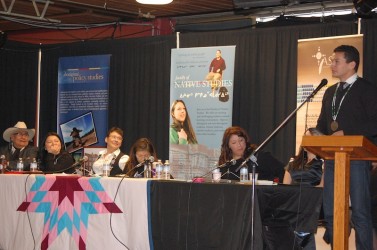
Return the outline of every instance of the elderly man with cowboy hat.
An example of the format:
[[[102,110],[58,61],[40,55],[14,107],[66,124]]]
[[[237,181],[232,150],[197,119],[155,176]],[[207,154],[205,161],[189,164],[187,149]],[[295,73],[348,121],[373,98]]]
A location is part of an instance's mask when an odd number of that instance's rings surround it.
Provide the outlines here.
[[[35,129],[28,129],[25,122],[19,121],[14,126],[9,128],[4,131],[3,135],[3,139],[8,142],[9,142],[9,146],[7,146],[0,148],[0,156],[4,155],[6,160],[8,161],[8,169],[12,170],[16,170],[16,165],[19,158],[22,158],[24,165],[24,170],[30,170],[30,163],[32,162],[33,158],[37,158],[38,148],[28,143],[33,139],[35,133]]]

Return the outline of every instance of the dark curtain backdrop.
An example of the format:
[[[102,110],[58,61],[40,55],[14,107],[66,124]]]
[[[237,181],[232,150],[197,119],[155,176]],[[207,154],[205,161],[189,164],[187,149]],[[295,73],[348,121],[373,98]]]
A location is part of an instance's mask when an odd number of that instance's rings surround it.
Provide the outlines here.
[[[377,19],[371,19],[369,20],[362,20],[361,33],[365,34],[364,35],[364,45],[363,43],[364,51],[363,55],[364,57],[364,62],[363,73],[364,77],[370,80],[375,82],[377,85]]]
[[[42,73],[40,129],[42,137],[49,131],[56,131],[56,114],[58,57],[106,54],[111,54],[111,63],[109,97],[109,113],[108,122],[109,126],[119,126],[124,130],[125,136],[122,148],[127,154],[134,140],[140,137],[149,137],[156,145],[159,158],[168,159],[168,136],[170,100],[170,50],[176,47],[176,36],[166,36],[119,40],[98,41],[42,46]],[[352,21],[335,23],[325,23],[282,27],[211,32],[180,33],[180,48],[215,46],[236,45],[235,80],[233,107],[233,124],[242,126],[249,132],[254,143],[260,144],[296,107],[297,59],[297,39],[356,34],[358,25]],[[24,120],[30,124],[34,123],[36,93],[37,65],[37,57],[38,47],[30,45],[17,45],[8,41],[0,51],[1,102],[4,108],[0,127],[1,131],[15,124],[17,120]],[[295,151],[295,116],[267,145],[265,150],[270,151],[281,161],[286,162]],[[365,38],[364,76],[377,83],[376,66],[376,20],[363,20],[363,31]]]
[[[23,121],[27,124],[28,128],[34,128],[35,126],[37,91],[38,67],[38,48],[27,44],[17,43],[8,43],[4,47],[0,48],[0,101],[1,109],[0,128],[1,142],[4,143],[2,135],[4,130],[9,127],[13,127],[18,121]]]

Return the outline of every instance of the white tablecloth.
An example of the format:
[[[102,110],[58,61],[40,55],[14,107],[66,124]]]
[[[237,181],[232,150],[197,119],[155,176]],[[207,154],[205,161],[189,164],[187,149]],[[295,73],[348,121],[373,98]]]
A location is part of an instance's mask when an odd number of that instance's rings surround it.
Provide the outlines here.
[[[53,185],[57,185],[56,179],[60,176],[46,175],[17,175],[8,174],[0,176],[0,249],[9,250],[22,249],[44,249],[42,242],[47,233],[50,238],[47,244],[48,249],[126,249],[139,250],[150,249],[148,230],[148,216],[147,179],[124,179],[121,183],[121,178],[89,178],[85,177],[79,178],[75,185],[80,186],[54,191]],[[104,202],[108,203],[114,209],[120,208],[119,213],[111,213],[104,208]],[[23,211],[17,211],[21,204],[28,208]],[[73,193],[74,207],[71,203],[69,193]],[[32,203],[24,203],[30,201],[34,199]],[[36,185],[43,182],[45,185]],[[81,188],[85,191],[76,191]],[[82,241],[77,239],[83,236]],[[118,191],[115,201],[113,199]],[[60,183],[65,182],[60,179]]]

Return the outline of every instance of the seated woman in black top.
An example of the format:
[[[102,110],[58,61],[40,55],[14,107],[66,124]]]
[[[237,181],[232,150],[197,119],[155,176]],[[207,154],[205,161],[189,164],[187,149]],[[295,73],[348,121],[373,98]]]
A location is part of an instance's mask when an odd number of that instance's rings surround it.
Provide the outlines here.
[[[257,146],[250,143],[250,138],[246,131],[242,128],[237,126],[233,126],[226,129],[223,136],[220,155],[218,164],[221,165],[232,160],[232,159],[236,160],[236,164],[224,167],[220,169],[222,175],[222,179],[239,180],[240,171],[238,169],[244,160],[248,158],[257,147]],[[282,181],[284,173],[284,164],[275,158],[268,152],[260,152],[256,155],[257,161],[256,172],[258,172],[258,179],[263,180],[274,180],[278,179]],[[246,162],[250,174],[252,171],[252,165],[250,161]]]
[[[323,163],[322,159],[318,159],[315,155],[307,151],[300,147],[298,154],[291,160],[285,168],[285,173],[283,181],[284,184],[303,184],[311,186],[318,186],[323,187]]]
[[[302,147],[300,147],[298,154],[289,162],[285,168],[285,173],[283,181],[283,184],[292,184],[309,186],[313,186],[323,187],[324,180],[323,177],[323,160],[316,157],[316,155],[306,150]],[[313,233],[303,232],[295,232],[296,240],[297,244],[304,250],[315,250],[316,248],[315,239]],[[306,135],[311,135],[308,131]]]
[[[62,141],[58,134],[54,132],[49,132],[46,136],[45,140],[44,140],[39,154],[40,158],[40,167],[39,165],[40,170],[46,173],[62,173],[60,172],[69,173],[73,173],[76,171],[75,168],[71,168],[75,161],[72,156],[68,152],[64,150]]]

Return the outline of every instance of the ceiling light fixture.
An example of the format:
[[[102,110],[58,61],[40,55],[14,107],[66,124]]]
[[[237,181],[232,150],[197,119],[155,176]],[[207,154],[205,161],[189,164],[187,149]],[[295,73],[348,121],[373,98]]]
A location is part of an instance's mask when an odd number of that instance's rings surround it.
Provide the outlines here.
[[[137,0],[135,1],[141,4],[159,5],[162,5],[171,3],[174,0]]]

